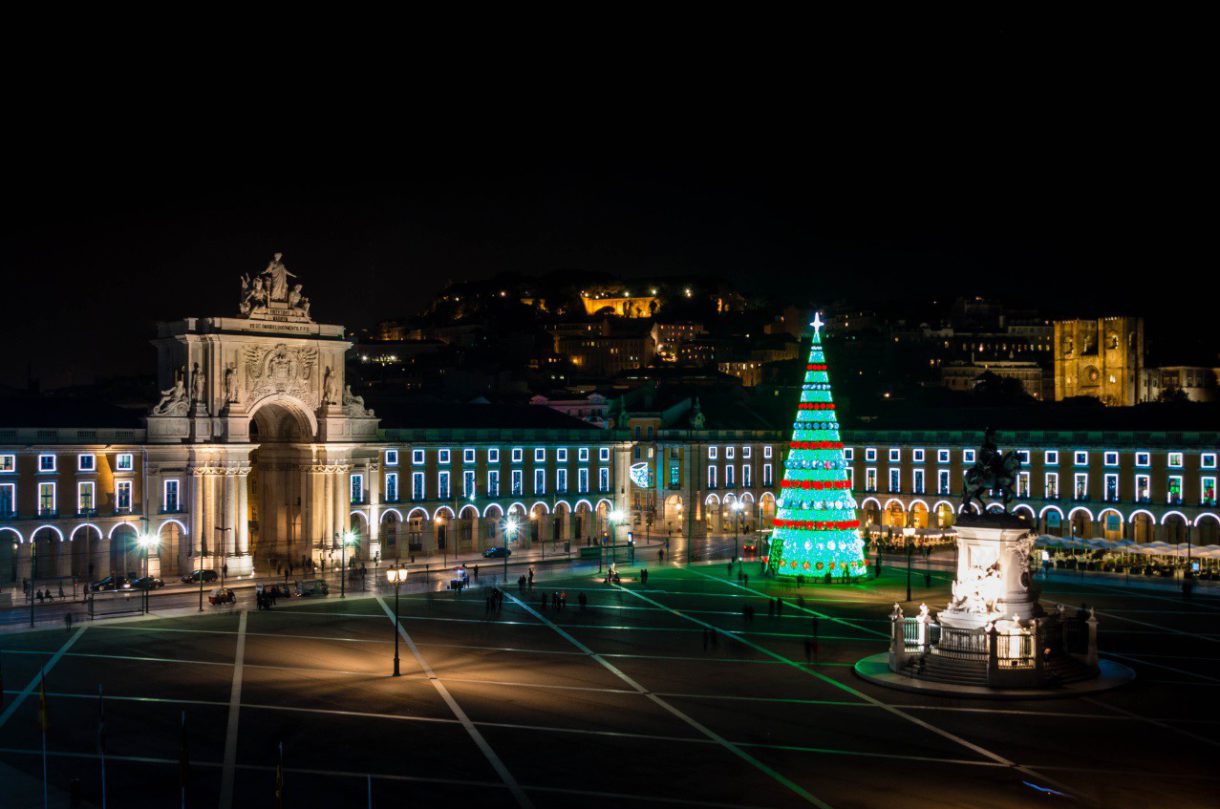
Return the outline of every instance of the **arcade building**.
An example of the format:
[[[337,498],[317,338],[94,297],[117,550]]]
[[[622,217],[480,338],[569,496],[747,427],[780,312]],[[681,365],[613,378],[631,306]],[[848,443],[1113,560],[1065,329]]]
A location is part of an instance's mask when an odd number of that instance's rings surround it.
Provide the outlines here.
[[[495,546],[529,547],[535,543],[588,543],[617,531],[611,517],[627,502],[629,444],[625,431],[607,430],[542,407],[473,405],[427,409],[403,407],[378,416],[345,382],[345,354],[352,345],[342,326],[314,322],[299,284],[289,289],[287,269],[278,255],[259,276],[244,279],[238,317],[189,318],[159,324],[154,341],[161,398],[142,415],[84,400],[0,399],[0,585],[135,574],[169,577],[208,567],[235,575],[275,571],[281,564],[340,560],[340,541],[348,540],[347,556],[366,562],[475,551]]]

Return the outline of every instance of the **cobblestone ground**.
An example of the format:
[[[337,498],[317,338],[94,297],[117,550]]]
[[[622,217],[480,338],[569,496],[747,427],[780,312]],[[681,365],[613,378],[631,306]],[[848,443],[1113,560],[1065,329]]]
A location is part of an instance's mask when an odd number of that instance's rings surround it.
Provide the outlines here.
[[[532,592],[509,591],[499,609],[488,612],[485,590],[412,594],[401,597],[401,678],[390,677],[394,648],[393,593],[281,603],[274,609],[119,622],[1,636],[4,700],[0,721],[0,805],[41,806],[42,768],[38,674],[46,670],[49,793],[52,805],[68,805],[70,783],[78,778],[86,806],[102,804],[97,734],[99,684],[105,696],[107,793],[112,807],[180,806],[180,725],[185,713],[189,762],[186,804],[191,807],[272,805],[281,743],[287,807],[488,805],[493,806],[988,806],[1214,806],[1220,777],[1213,764],[1220,749],[1220,720],[1216,714],[1220,601],[1051,579],[1042,600],[1097,607],[1103,652],[1138,670],[1136,683],[1096,697],[1016,702],[947,699],[879,689],[854,677],[854,661],[885,649],[890,604],[905,597],[905,579],[897,571],[865,584],[797,587],[762,578],[753,564],[746,584],[719,565],[682,568],[652,565],[647,585],[631,567],[616,588],[585,572],[540,579]],[[938,608],[948,599],[948,582],[938,573],[929,587],[918,575],[914,597]],[[563,610],[542,601],[556,591],[568,597]],[[805,659],[816,616],[816,660]],[[772,597],[785,599],[782,615],[768,614]]]

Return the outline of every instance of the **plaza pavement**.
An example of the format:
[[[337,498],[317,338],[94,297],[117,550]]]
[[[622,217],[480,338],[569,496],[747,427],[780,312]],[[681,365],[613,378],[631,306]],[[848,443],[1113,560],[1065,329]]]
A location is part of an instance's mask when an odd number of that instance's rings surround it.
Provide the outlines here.
[[[854,660],[885,649],[890,602],[905,597],[905,571],[887,570],[877,582],[802,586],[752,575],[745,584],[721,564],[681,567],[652,564],[647,585],[628,567],[620,587],[606,585],[592,570],[558,571],[525,594],[511,587],[499,612],[488,614],[484,592],[404,592],[401,598],[401,678],[390,677],[394,644],[393,591],[284,603],[267,612],[240,607],[195,615],[109,622],[0,636],[5,696],[0,718],[0,806],[41,806],[41,739],[38,722],[38,672],[46,669],[51,797],[64,806],[70,781],[79,777],[87,806],[100,806],[100,767],[96,741],[99,683],[105,694],[109,807],[179,806],[179,721],[187,713],[190,807],[272,806],[278,745],[283,742],[288,807],[356,807],[389,806],[831,806],[835,807],[1214,806],[1220,779],[1213,765],[1220,743],[1220,719],[1213,707],[1220,682],[1220,600],[1053,579],[1046,583],[1042,601],[1097,607],[1102,650],[1138,670],[1135,684],[1097,697],[1013,702],[947,699],[890,691],[862,682],[851,673]],[[947,577],[937,572],[929,589],[918,575],[914,597],[939,607],[948,597]],[[567,609],[542,607],[541,595],[566,591]],[[817,658],[805,662],[814,616],[818,624]],[[768,599],[785,598],[782,616],[768,616]]]

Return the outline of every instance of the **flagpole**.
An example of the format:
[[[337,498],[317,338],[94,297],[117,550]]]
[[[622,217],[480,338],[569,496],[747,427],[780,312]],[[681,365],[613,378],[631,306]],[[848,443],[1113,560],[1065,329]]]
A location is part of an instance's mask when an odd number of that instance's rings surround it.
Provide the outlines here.
[[[101,805],[102,809],[106,809],[107,801],[106,774],[104,733],[104,702],[102,685],[99,682],[99,713],[98,744],[101,769]]]
[[[48,787],[47,752],[47,717],[45,683],[45,667],[41,670],[40,685],[40,716],[42,728],[42,758],[43,780],[43,803],[44,809],[49,809]]]

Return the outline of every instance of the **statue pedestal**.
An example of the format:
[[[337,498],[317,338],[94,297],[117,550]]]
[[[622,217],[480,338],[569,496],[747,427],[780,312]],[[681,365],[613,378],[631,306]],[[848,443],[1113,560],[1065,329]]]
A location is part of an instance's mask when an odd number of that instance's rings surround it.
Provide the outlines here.
[[[963,515],[955,527],[958,538],[957,569],[950,604],[937,616],[943,626],[961,630],[980,629],[999,620],[1024,622],[1044,614],[1038,602],[1038,590],[1028,570],[1029,557],[1035,538],[1032,528],[1026,520],[1006,514]]]

